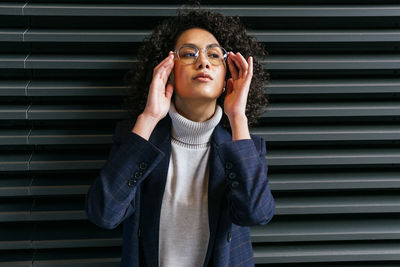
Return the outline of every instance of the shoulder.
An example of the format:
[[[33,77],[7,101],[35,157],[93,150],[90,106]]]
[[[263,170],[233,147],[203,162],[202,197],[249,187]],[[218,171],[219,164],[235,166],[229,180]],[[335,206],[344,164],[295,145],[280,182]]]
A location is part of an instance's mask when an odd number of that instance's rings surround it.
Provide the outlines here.
[[[120,140],[124,140],[131,132],[136,122],[137,118],[136,116],[136,118],[132,118],[121,120],[116,122],[114,134],[116,138]],[[170,118],[167,114],[167,116],[160,120],[153,131],[152,135],[153,137],[154,133],[159,132],[163,133],[167,129],[170,124]]]

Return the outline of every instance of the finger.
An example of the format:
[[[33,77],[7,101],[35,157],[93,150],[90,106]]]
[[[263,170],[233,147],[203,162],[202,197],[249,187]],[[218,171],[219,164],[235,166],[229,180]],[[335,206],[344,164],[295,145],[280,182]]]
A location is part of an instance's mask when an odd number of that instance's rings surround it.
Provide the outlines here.
[[[253,66],[254,68],[253,63],[253,58],[251,55],[248,60],[248,64],[249,68],[248,69],[248,78],[249,76],[251,80],[253,73]]]
[[[165,67],[165,65],[169,63],[174,56],[173,57],[173,52],[170,51],[169,55],[157,65],[154,69],[153,73],[155,74],[160,68]]]
[[[234,61],[239,71],[238,72],[238,78],[243,78],[244,74],[244,69],[243,69],[244,67],[241,61],[240,60],[240,56],[239,52],[237,53],[235,54],[237,55],[233,55],[235,56],[231,58],[234,60]]]
[[[164,64],[160,66],[160,68],[155,71],[154,76],[155,77],[157,77],[161,79],[165,82],[167,81],[170,74],[174,66],[174,62],[173,57],[172,55]]]
[[[233,81],[231,77],[229,80],[228,78],[226,89],[226,95],[232,94],[231,93],[233,90]]]
[[[236,80],[238,77],[238,71],[236,67],[234,61],[233,63],[232,55],[235,55],[231,52],[230,51],[228,58],[228,66],[231,73],[233,79]]]
[[[240,74],[243,79],[247,74],[248,66],[248,64],[245,59],[240,53],[241,52],[237,52],[238,56],[237,58],[239,63],[241,67],[241,71],[242,71]]]

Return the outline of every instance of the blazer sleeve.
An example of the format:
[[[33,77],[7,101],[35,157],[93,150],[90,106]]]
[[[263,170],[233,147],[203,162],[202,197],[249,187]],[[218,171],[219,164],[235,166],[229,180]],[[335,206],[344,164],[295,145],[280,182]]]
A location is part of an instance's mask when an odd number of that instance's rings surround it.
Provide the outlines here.
[[[112,139],[113,143],[107,161],[89,189],[85,201],[85,208],[89,221],[101,227],[109,229],[115,228],[135,211],[135,196],[139,185],[151,172],[164,156],[164,153],[147,140],[130,131],[122,133],[121,122],[118,122],[115,129]]]
[[[260,137],[252,135],[252,139],[246,139],[224,142],[218,149],[223,162],[225,166],[225,177],[228,187],[228,200],[229,204],[231,221],[236,224],[242,226],[263,225],[268,223],[273,217],[275,210],[275,202],[271,192],[267,176],[266,151],[266,147],[264,139]]]

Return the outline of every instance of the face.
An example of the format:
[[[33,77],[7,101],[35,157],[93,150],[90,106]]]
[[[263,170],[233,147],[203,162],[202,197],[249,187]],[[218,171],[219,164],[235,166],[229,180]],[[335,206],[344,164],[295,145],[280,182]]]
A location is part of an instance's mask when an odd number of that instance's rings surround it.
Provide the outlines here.
[[[191,44],[196,46],[199,48],[200,52],[198,57],[194,64],[184,64],[183,60],[179,60],[175,55],[174,73],[175,97],[178,97],[182,99],[215,100],[220,96],[225,85],[226,63],[221,64],[217,66],[211,63],[205,49],[211,45],[219,45],[219,44],[215,37],[209,32],[203,29],[197,28],[193,28],[183,32],[178,39],[174,48],[175,50],[186,44]],[[204,75],[209,75],[211,78],[204,77]],[[203,75],[203,77],[198,77],[199,75]]]

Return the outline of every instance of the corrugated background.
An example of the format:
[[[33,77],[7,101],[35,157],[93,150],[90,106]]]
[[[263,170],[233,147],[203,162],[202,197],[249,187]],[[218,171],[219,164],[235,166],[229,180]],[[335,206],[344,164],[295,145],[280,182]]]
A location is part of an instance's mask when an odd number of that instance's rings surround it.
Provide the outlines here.
[[[263,64],[272,78],[267,90],[271,103],[259,126],[252,128],[251,132],[263,136],[267,142],[270,183],[277,203],[276,216],[268,226],[251,228],[255,260],[258,266],[400,266],[400,174],[399,77],[400,1],[270,0],[272,1],[203,1],[204,6],[228,15],[238,15],[249,28],[249,33],[265,44],[270,56]],[[85,194],[107,158],[116,121],[127,118],[127,112],[120,107],[127,86],[122,79],[127,70],[134,65],[136,49],[139,43],[163,17],[174,15],[182,1],[119,1],[83,0],[79,1],[17,1],[0,4],[0,266],[118,266],[121,242],[121,228],[111,231],[98,228],[87,221],[84,209]]]

